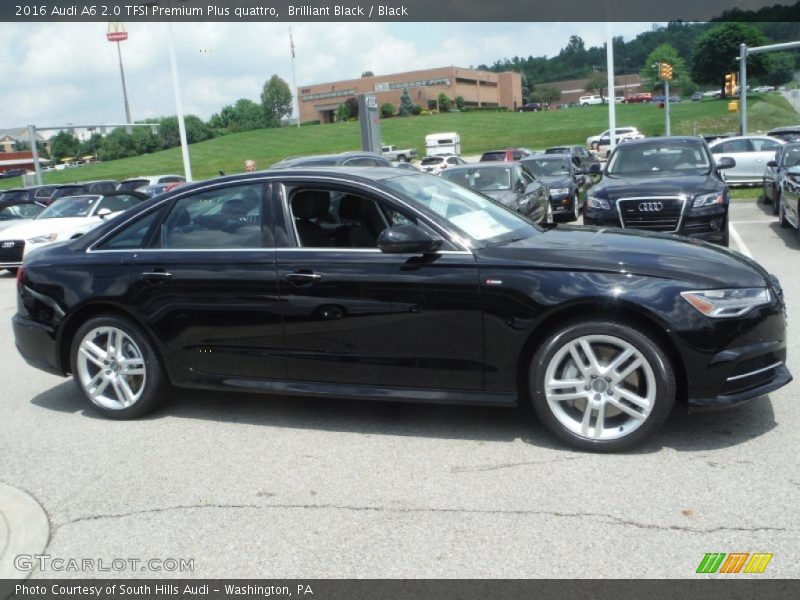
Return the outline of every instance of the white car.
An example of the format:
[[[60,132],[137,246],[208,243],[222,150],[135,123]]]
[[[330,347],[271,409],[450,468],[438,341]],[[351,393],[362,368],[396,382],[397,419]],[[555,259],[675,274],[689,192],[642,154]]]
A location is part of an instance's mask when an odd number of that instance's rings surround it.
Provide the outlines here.
[[[466,162],[460,156],[450,154],[452,155],[441,155],[424,157],[420,162],[419,169],[424,172],[436,175],[438,175],[444,170],[450,167],[466,164]]]
[[[616,139],[618,143],[623,140],[640,139],[646,137],[635,127],[625,126],[627,127],[618,127],[615,129],[616,133]],[[586,140],[586,145],[587,149],[598,150],[596,149],[602,138],[606,140],[610,138],[610,130],[606,130],[599,135],[591,136]]]
[[[768,163],[776,158],[776,153],[786,142],[780,139],[762,135],[763,136],[737,136],[719,139],[708,145],[716,162],[725,157],[732,157],[736,163],[735,167],[725,171],[725,178],[729,183],[750,184],[762,184]]]
[[[127,192],[102,195],[85,195],[60,198],[41,212],[33,219],[8,228],[0,232],[0,268],[14,271],[22,265],[24,257],[32,250],[51,244],[79,237],[100,224],[106,219],[115,217],[149,197],[139,192]]]
[[[605,103],[605,99],[599,95],[589,95],[585,96],[581,96],[578,101],[578,104],[583,107],[591,105],[600,105]]]

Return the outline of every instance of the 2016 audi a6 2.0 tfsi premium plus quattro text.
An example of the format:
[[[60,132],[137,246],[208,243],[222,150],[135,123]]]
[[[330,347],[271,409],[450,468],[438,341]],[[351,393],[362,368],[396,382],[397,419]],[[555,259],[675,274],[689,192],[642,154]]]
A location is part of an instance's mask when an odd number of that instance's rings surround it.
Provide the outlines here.
[[[91,405],[110,418],[131,418],[147,413],[168,395],[169,386],[346,398],[500,405],[531,402],[544,424],[563,440],[584,449],[615,450],[642,441],[663,423],[677,401],[697,407],[730,406],[777,389],[792,380],[786,367],[785,310],[779,283],[756,263],[726,249],[683,238],[616,229],[544,227],[470,189],[427,174],[383,168],[316,168],[268,171],[190,184],[135,208],[78,239],[31,252],[18,274],[18,312],[13,319],[17,348],[31,365],[56,374],[71,374]]]

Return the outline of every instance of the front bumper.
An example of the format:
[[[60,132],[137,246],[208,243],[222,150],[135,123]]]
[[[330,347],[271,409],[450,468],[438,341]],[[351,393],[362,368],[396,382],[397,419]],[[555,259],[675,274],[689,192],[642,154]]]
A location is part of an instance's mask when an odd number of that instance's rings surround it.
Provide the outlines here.
[[[571,215],[574,209],[574,204],[577,200],[577,194],[570,193],[565,195],[550,196],[549,201],[555,216],[562,215]]]
[[[680,220],[677,230],[663,231],[641,227],[627,226],[625,228],[646,231],[654,231],[662,233],[670,233],[707,241],[721,243],[725,240],[728,228],[727,219],[727,206],[715,206],[686,210]],[[615,210],[600,209],[586,207],[584,214],[584,224],[588,225],[612,227],[622,227],[620,219]]]
[[[32,366],[41,370],[61,376],[65,375],[60,366],[60,360],[54,332],[51,328],[23,317],[16,313],[12,319],[12,325],[17,349],[25,361]]]

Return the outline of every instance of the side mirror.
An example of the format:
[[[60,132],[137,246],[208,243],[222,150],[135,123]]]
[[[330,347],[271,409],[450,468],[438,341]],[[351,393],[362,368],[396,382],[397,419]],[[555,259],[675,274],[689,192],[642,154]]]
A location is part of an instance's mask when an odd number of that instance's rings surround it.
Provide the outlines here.
[[[588,173],[587,169],[581,168],[576,168],[574,171],[575,175],[580,176],[585,175],[589,174]]]
[[[735,159],[731,157],[726,156],[718,159],[717,163],[717,167],[719,170],[730,169],[736,167],[736,163]]]
[[[772,160],[767,163],[768,168],[769,167],[774,168],[778,167],[778,165],[777,161],[773,160]]]
[[[602,175],[602,165],[599,163],[594,163],[590,165],[589,170],[589,174],[594,176],[598,176]]]
[[[405,224],[388,228],[382,231],[377,240],[377,246],[383,253],[412,254],[423,254],[436,252],[443,245],[443,238],[430,235],[414,224]]]
[[[99,218],[104,219],[108,216],[112,214],[111,210],[107,208],[103,208],[99,210],[96,214]]]

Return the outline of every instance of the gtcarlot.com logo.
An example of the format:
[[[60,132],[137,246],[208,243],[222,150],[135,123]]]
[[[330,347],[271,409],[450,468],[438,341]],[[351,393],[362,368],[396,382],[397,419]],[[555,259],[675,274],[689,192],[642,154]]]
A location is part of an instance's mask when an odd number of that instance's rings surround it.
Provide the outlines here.
[[[706,553],[704,557],[697,568],[696,572],[704,574],[737,574],[742,573],[755,574],[759,574],[765,571],[773,556],[773,553]]]

